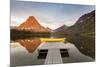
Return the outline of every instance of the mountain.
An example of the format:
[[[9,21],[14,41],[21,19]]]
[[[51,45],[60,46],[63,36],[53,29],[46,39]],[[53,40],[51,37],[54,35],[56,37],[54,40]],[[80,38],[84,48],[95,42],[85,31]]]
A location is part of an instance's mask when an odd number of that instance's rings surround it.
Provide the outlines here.
[[[83,22],[92,18],[93,17],[95,17],[95,11],[92,11],[92,12],[82,15],[77,21],[75,25],[78,24],[82,23]]]
[[[75,45],[79,50],[79,51],[88,56],[93,57],[91,58],[95,59],[95,11],[96,10],[92,11],[89,13],[83,15],[79,18],[75,24],[74,26],[73,24],[73,26],[69,28],[70,32],[72,32],[73,34],[73,32],[77,34],[78,35],[72,35],[74,36],[70,35],[69,34],[70,37],[69,38],[71,42],[75,44]]]
[[[71,34],[76,33],[90,33],[91,31],[91,33],[95,32],[95,10],[91,12],[83,15],[79,18],[73,26],[68,27],[65,25],[62,26],[55,30],[57,32],[69,33],[73,33]]]
[[[78,19],[74,25],[69,27],[65,28],[61,26],[61,27],[55,30],[58,31],[60,33],[61,32],[62,33],[66,33],[62,35],[54,35],[58,37],[64,37],[62,36],[66,37],[66,42],[70,42],[74,44],[78,49],[79,51],[87,56],[89,56],[93,58],[94,60],[95,58],[95,11],[96,10],[92,11],[89,13],[87,13],[83,15]]]
[[[35,32],[51,32],[49,30],[44,27],[40,25],[36,18],[33,16],[29,16],[27,20],[21,24],[19,24],[21,25],[17,27],[18,30],[22,30]]]
[[[95,11],[92,11],[92,12],[85,14],[80,17],[72,28],[74,28],[75,31],[79,33],[88,33],[95,32]]]
[[[56,32],[61,32],[67,29],[69,27],[65,25],[62,25],[62,26],[54,30]]]
[[[52,31],[52,29],[48,27],[46,29],[50,31]]]

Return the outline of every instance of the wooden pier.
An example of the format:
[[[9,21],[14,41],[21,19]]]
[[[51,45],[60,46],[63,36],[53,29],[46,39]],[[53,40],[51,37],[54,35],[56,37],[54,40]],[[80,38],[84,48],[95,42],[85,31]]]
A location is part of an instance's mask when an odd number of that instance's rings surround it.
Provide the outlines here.
[[[59,49],[49,49],[48,52],[46,59],[44,64],[58,64],[63,63]]]
[[[47,42],[49,43],[45,42],[47,43],[43,43],[39,46],[38,50],[42,50],[42,51],[44,50],[48,50],[45,60],[44,64],[58,64],[63,63],[60,50],[63,49],[67,49],[67,47],[64,43],[60,42]],[[43,54],[42,53],[42,55],[43,55]]]

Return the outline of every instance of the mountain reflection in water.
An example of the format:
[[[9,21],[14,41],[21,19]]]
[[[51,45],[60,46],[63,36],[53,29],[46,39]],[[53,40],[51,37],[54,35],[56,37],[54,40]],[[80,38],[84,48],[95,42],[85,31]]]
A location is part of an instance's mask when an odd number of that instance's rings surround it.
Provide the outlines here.
[[[46,59],[37,59],[37,58],[39,54],[37,50],[40,45],[44,45],[42,44],[41,43],[40,38],[36,37],[38,38],[31,38],[23,39],[19,39],[15,41],[12,43],[11,44],[11,65],[15,65],[19,66],[26,65],[40,65],[44,64],[45,60]],[[94,56],[95,58],[94,40],[93,41],[90,37],[90,39],[76,36],[74,38],[74,36],[70,38],[68,37],[66,37],[66,41],[68,41],[63,45],[68,46],[66,47],[70,50],[68,51],[69,57],[65,57],[63,58],[62,56],[62,59],[63,63],[78,62],[86,62],[93,61],[95,60]],[[54,44],[53,43],[49,43],[49,44],[54,45],[57,44],[55,41]],[[64,43],[60,43],[61,45]],[[48,42],[46,43],[48,44]]]
[[[27,39],[17,40],[17,42],[19,42],[22,46],[26,48],[26,49],[29,53],[33,53],[37,48],[39,46],[41,42],[39,38],[30,38],[32,39]]]
[[[69,35],[62,35],[64,36],[58,35],[54,36],[57,37],[65,37],[66,38],[65,43],[68,42],[73,43],[77,48],[80,52],[86,55],[91,57],[91,58],[95,59],[95,37],[93,36],[85,36],[81,35],[77,34],[79,35],[71,34],[67,34]]]
[[[95,59],[95,38],[87,37],[85,37],[72,35],[70,36],[66,36],[66,42],[64,43],[68,42],[72,43],[77,47],[79,51],[86,55],[91,57]],[[15,41],[15,42],[19,42],[21,46],[25,47],[25,48],[29,53],[33,53],[38,47],[41,43],[40,39],[38,36],[37,38],[33,38],[21,39]],[[55,36],[58,38],[59,38],[59,36]],[[60,35],[60,37],[61,37],[61,36]]]
[[[83,36],[69,36],[67,40],[68,41],[72,43],[77,47],[79,51],[88,56],[93,57],[91,58],[95,59],[95,37],[91,37]]]

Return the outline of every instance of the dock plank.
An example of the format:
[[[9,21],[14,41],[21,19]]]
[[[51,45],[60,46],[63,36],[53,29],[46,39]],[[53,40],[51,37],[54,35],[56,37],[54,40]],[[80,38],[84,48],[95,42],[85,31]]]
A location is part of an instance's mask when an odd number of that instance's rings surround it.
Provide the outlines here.
[[[59,49],[49,49],[48,52],[46,59],[44,64],[56,64],[63,63]]]

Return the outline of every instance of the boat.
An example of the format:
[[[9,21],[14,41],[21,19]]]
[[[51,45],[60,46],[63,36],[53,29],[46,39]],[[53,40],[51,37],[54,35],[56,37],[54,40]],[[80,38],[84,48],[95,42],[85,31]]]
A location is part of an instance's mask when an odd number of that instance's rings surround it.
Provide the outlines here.
[[[64,42],[65,40],[65,38],[40,38],[41,42]]]

